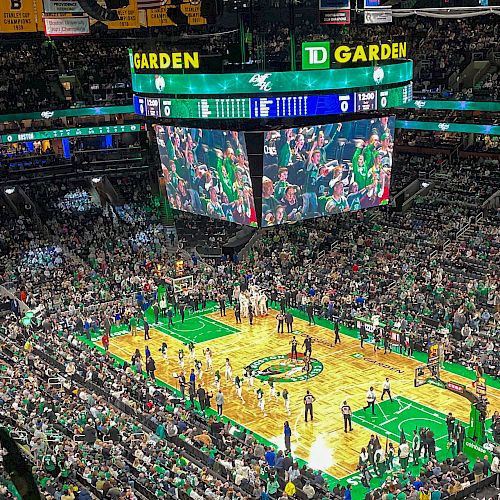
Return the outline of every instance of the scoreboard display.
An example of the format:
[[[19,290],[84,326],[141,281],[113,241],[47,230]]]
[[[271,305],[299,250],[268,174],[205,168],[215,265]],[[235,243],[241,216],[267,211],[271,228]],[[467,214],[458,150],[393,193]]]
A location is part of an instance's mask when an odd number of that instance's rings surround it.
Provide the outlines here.
[[[136,114],[153,118],[190,119],[249,119],[288,118],[312,116],[322,116],[360,112],[375,111],[408,103],[412,100],[412,83],[403,86],[380,90],[374,90],[337,94],[295,95],[296,96],[273,95],[254,97],[228,98],[183,98],[134,96],[134,109]]]

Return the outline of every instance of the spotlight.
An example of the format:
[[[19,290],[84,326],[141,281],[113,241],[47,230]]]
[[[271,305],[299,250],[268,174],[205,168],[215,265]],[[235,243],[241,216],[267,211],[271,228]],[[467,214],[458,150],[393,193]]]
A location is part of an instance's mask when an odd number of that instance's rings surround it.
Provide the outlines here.
[[[422,188],[427,188],[430,184],[426,182],[422,182],[421,185]]]
[[[6,193],[4,194],[11,195],[15,192],[15,187],[9,187],[11,188],[7,188],[3,191]]]
[[[92,182],[95,184],[97,184],[101,182],[102,178],[100,177],[94,177],[93,179],[92,177]]]

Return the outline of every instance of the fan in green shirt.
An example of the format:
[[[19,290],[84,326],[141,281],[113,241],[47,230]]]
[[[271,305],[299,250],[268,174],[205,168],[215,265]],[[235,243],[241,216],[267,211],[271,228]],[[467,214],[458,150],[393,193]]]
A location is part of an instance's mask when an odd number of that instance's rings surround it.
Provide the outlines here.
[[[344,187],[342,181],[337,181],[333,188],[333,194],[328,200],[325,206],[325,210],[329,213],[337,213],[347,211],[349,210],[349,206],[346,198],[343,193]]]
[[[278,172],[278,178],[279,180],[275,183],[274,188],[274,196],[276,200],[282,200],[285,194],[285,192],[289,184],[287,180],[288,176],[288,169],[284,167],[281,167]]]
[[[369,183],[368,172],[368,167],[364,157],[362,148],[358,147],[355,152],[353,156],[352,162],[354,173],[354,181],[357,183],[359,190],[363,190]]]

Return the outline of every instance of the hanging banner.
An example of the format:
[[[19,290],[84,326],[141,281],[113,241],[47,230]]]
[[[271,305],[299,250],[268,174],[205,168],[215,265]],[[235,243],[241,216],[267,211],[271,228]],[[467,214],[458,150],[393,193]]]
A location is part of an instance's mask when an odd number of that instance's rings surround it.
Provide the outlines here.
[[[364,11],[364,24],[377,24],[392,23],[392,9],[381,9],[379,10],[368,10]]]
[[[43,10],[44,14],[49,14],[72,13],[78,13],[80,14],[84,12],[82,8],[77,0],[43,0]]]
[[[35,32],[37,31],[35,4],[34,0],[1,0],[0,17],[0,33],[12,33]]]
[[[350,10],[343,10],[338,9],[334,10],[320,10],[319,14],[320,14],[320,25],[326,25],[330,24],[335,25],[345,25],[350,24]]]
[[[88,16],[81,16],[79,17],[44,17],[45,33],[48,36],[76,36],[88,34],[90,33],[90,25]]]
[[[139,13],[137,5],[137,0],[130,0],[129,5],[124,8],[117,9],[119,19],[115,21],[110,21],[105,23],[109,29],[135,29],[140,27],[139,17]]]
[[[147,24],[149,27],[158,26],[174,26],[176,25],[169,15],[173,13],[176,7],[172,6],[172,0],[167,0],[165,4],[159,8],[146,10],[147,18]],[[207,24],[207,20],[201,16],[201,2],[192,5],[189,0],[184,0],[182,4],[177,8],[180,8],[181,12],[187,16],[188,24],[192,26],[197,25],[202,25]]]
[[[166,7],[162,7],[154,9],[149,9],[146,11],[147,15],[147,27],[164,26],[175,26],[175,24],[168,16],[168,9]]]

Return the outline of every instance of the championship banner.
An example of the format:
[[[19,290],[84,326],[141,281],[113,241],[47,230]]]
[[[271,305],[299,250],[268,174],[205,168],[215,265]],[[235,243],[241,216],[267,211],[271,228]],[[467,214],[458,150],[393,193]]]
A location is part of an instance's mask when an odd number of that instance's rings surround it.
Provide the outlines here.
[[[45,33],[48,36],[75,36],[89,34],[90,32],[90,25],[88,16],[82,16],[80,17],[44,17]]]
[[[147,20],[147,26],[151,27],[156,26],[174,26],[176,25],[168,15],[168,13],[173,11],[172,0],[167,0],[165,4],[159,8],[146,10]],[[192,26],[195,25],[202,25],[207,24],[207,20],[201,16],[201,2],[194,5],[190,3],[190,1],[183,0],[183,2],[179,7],[182,13],[186,15],[188,19],[188,24]],[[171,9],[168,8],[172,5]]]
[[[166,6],[158,8],[146,10],[147,20],[147,27],[166,26],[175,26],[175,23],[167,16],[168,10]]]
[[[12,33],[35,32],[37,31],[37,21],[35,9],[35,4],[34,0],[1,0],[0,19],[0,33]]]
[[[76,13],[81,14],[84,12],[82,8],[77,0],[43,0],[43,10],[44,14],[51,14],[72,13]]]
[[[139,13],[137,5],[137,0],[130,0],[129,5],[124,8],[117,9],[119,19],[115,21],[110,21],[105,23],[109,29],[135,29],[140,27],[139,17]]]

